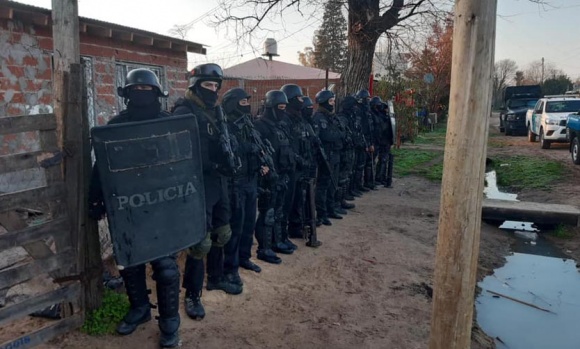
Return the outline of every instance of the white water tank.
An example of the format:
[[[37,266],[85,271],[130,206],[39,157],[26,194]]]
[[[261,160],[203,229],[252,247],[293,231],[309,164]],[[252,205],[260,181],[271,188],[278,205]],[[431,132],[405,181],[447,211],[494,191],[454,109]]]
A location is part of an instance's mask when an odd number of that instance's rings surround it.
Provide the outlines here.
[[[273,56],[279,56],[277,52],[277,43],[275,39],[273,38],[267,38],[264,43],[264,50],[262,55],[265,56],[269,56],[270,58]]]

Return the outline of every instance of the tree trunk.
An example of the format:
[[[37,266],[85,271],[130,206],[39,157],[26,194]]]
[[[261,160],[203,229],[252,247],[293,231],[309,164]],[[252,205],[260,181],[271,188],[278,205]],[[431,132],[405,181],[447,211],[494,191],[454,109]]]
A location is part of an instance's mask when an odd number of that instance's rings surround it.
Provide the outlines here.
[[[368,36],[361,33],[357,35],[349,31],[347,59],[346,66],[341,76],[341,87],[338,93],[341,96],[352,94],[363,88],[369,89],[369,78],[372,71],[372,66],[375,47],[379,37],[378,35]]]

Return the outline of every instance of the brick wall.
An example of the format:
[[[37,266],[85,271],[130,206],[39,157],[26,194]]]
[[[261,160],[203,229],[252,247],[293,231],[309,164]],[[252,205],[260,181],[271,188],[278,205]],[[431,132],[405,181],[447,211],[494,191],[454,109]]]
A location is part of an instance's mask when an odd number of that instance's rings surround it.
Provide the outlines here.
[[[314,96],[320,91],[325,88],[325,79],[295,80],[286,79],[280,80],[251,80],[233,79],[231,80],[225,80],[222,86],[221,95],[231,88],[240,87],[245,89],[252,97],[250,100],[252,108],[252,113],[255,114],[260,106],[260,102],[268,91],[280,89],[284,84],[298,84],[302,89],[304,94],[310,97],[314,102]],[[338,84],[339,80],[337,79],[333,80],[329,80],[329,84]]]
[[[52,112],[52,71],[51,67],[52,35],[50,27],[42,27],[5,19],[0,21],[0,117],[27,114],[34,114]],[[161,67],[165,77],[165,89],[169,90],[170,98],[168,105],[172,105],[178,96],[182,95],[186,87],[185,74],[187,70],[187,57],[185,52],[178,52],[126,42],[119,42],[109,38],[100,38],[81,33],[80,51],[82,56],[92,57],[93,69],[92,73],[94,98],[94,113],[97,119],[97,124],[102,124],[111,116],[118,112],[116,94],[116,64],[126,62]]]

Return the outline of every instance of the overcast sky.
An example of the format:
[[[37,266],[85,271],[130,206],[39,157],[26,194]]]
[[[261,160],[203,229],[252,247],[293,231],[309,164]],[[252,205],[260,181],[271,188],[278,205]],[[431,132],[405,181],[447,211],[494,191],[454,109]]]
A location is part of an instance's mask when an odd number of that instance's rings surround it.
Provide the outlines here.
[[[313,13],[307,8],[303,11],[305,18],[296,13],[268,22],[267,26],[276,30],[269,32],[260,32],[252,44],[258,51],[246,44],[239,44],[233,40],[233,34],[224,27],[213,28],[209,19],[219,11],[218,0],[79,0],[79,14],[82,16],[165,34],[176,24],[183,24],[195,21],[187,39],[209,46],[207,57],[196,55],[189,55],[190,67],[197,63],[209,61],[215,61],[226,67],[260,56],[260,48],[265,37],[274,37],[278,42],[279,60],[298,64],[297,52],[307,46],[311,46],[313,31],[319,27],[322,17],[322,13]],[[527,64],[544,57],[547,62],[551,62],[575,79],[580,77],[580,39],[579,34],[580,0],[546,0],[547,5],[539,5],[527,0],[498,0],[498,11],[496,49],[496,60],[508,58],[515,60],[521,69],[525,69]],[[17,0],[21,2],[47,8],[51,8],[51,0]]]

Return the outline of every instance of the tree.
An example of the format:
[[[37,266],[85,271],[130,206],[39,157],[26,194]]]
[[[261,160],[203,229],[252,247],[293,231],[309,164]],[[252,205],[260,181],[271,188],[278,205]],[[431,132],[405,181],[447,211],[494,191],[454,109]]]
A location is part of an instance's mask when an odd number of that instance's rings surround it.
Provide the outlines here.
[[[493,104],[498,107],[502,102],[502,98],[503,92],[507,86],[512,85],[512,84],[516,77],[516,73],[518,68],[516,62],[510,59],[504,59],[495,63],[494,67],[493,86]]]
[[[566,75],[562,70],[557,68],[552,62],[546,62],[542,63],[542,60],[537,60],[528,64],[527,68],[524,72],[526,84],[540,84],[541,86],[543,79],[544,81],[548,78],[554,78],[561,75]]]
[[[372,64],[375,47],[380,36],[393,30],[398,27],[411,28],[420,24],[424,18],[440,12],[436,4],[448,3],[443,0],[393,0],[386,3],[379,0],[341,0],[347,4],[348,17],[347,32],[347,56],[346,63],[341,75],[341,93],[354,92],[361,88],[367,88],[372,68]],[[217,18],[217,24],[234,23],[240,37],[252,35],[256,29],[263,29],[261,25],[263,20],[269,15],[281,15],[290,8],[300,11],[300,6],[307,6],[315,1],[297,0],[220,0],[221,11]],[[245,13],[240,15],[237,11]]]
[[[298,58],[301,65],[308,67],[317,67],[317,62],[315,53],[312,47],[306,47],[305,46],[304,51],[299,51],[298,53],[299,57]]]
[[[316,54],[316,66],[321,69],[328,69],[334,72],[341,72],[344,68],[346,61],[346,51],[347,47],[346,40],[346,21],[342,13],[342,2],[339,0],[329,0],[324,7],[323,21],[319,29],[315,32],[314,51]]]
[[[432,111],[436,110],[442,97],[448,96],[449,92],[451,75],[452,53],[453,21],[449,20],[443,21],[435,21],[432,25],[432,33],[427,39],[422,50],[412,51],[410,55],[410,60],[411,66],[405,74],[408,78],[416,81],[419,87],[423,102]]]
[[[556,95],[563,94],[567,91],[571,89],[573,84],[570,78],[567,75],[563,74],[558,76],[552,77],[545,80],[542,86],[542,91],[544,95]]]
[[[516,71],[515,76],[515,78],[516,86],[520,86],[523,85],[524,77],[524,72],[522,71]]]
[[[189,24],[183,25],[178,25],[176,24],[170,29],[168,31],[169,34],[180,39],[185,40],[187,37],[188,33],[192,28],[193,27]]]

